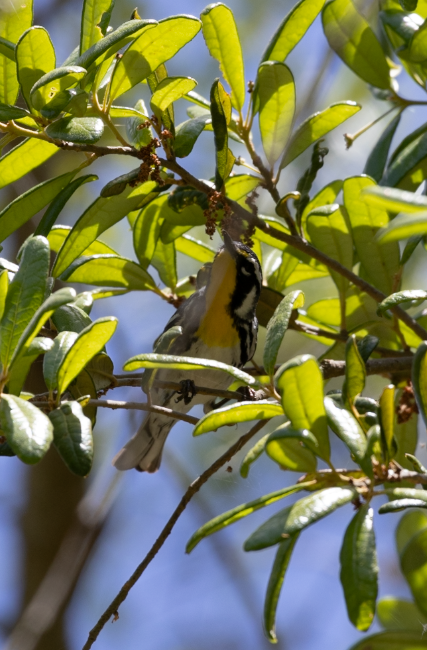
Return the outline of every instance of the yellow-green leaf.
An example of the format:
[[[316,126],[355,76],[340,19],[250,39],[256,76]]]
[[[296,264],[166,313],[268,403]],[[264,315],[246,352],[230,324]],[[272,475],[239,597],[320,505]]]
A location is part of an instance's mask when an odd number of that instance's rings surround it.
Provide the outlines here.
[[[55,52],[48,32],[42,27],[35,26],[25,31],[19,40],[16,47],[16,58],[18,78],[24,98],[29,108],[31,108],[30,91],[34,84],[45,74],[54,68],[56,61]]]
[[[23,141],[0,158],[0,189],[14,182],[41,165],[54,155],[59,150],[54,144],[38,139],[29,138]]]
[[[223,426],[256,420],[270,419],[279,416],[283,416],[283,408],[278,404],[264,400],[260,401],[246,402],[240,402],[212,411],[199,420],[193,432],[194,436],[200,435],[207,432],[216,430]]]
[[[257,78],[257,89],[259,101],[259,123],[263,146],[268,162],[272,168],[286,146],[292,126],[295,112],[295,86],[292,73],[286,65],[277,61],[267,61],[260,66]]]

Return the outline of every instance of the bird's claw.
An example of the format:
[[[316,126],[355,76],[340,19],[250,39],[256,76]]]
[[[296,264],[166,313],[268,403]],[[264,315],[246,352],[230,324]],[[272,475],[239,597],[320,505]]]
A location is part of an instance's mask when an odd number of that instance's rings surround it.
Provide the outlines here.
[[[185,405],[191,404],[190,403],[197,392],[195,384],[193,380],[183,380],[179,382],[181,386],[181,390],[177,391],[178,396],[175,401],[177,403],[183,400]]]

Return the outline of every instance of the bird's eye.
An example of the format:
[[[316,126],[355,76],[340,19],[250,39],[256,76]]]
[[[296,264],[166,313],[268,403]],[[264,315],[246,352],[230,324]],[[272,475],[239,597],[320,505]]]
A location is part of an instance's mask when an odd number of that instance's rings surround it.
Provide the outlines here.
[[[252,275],[251,274],[248,270],[243,267],[241,267],[241,270],[244,275],[248,276]]]

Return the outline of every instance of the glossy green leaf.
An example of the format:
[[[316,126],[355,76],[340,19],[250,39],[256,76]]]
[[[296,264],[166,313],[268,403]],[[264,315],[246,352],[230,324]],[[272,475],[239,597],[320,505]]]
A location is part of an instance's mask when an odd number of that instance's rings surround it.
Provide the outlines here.
[[[383,186],[398,187],[404,190],[415,191],[425,178],[427,166],[427,140],[426,125],[412,132],[404,139],[393,153],[390,160],[382,181]]]
[[[42,303],[26,326],[15,347],[11,356],[10,363],[11,367],[15,363],[19,364],[20,360],[20,355],[26,353],[31,343],[45,323],[53,314],[58,308],[74,299],[76,295],[74,289],[66,288],[62,288],[51,295]]]
[[[316,360],[312,355],[305,354],[297,357],[282,365],[277,372],[275,378],[278,387],[282,394],[282,403],[284,412],[289,418],[294,429],[307,429],[315,435],[319,445],[318,455],[325,460],[329,460],[330,451],[326,415],[323,400],[323,380],[321,372]]]
[[[415,301],[423,301],[427,299],[427,292],[423,290],[407,290],[392,294],[389,296],[378,305],[378,313],[382,314],[393,307],[397,305],[402,304],[409,303],[409,307]]]
[[[189,77],[166,77],[157,85],[156,89],[151,98],[150,103],[152,109],[155,114],[160,120],[163,112],[173,103],[195,87],[197,83],[195,80]]]
[[[208,262],[212,262],[217,252],[213,248],[194,238],[189,235],[184,235],[177,239],[175,243],[176,250],[204,264]]]
[[[355,643],[349,650],[425,650],[427,647],[427,640],[422,640],[420,633],[414,633],[410,631],[404,631],[394,630],[375,634]]]
[[[53,428],[49,419],[45,414],[29,402],[9,394],[2,394],[0,404],[0,416],[2,427],[8,443],[16,455],[24,462],[28,464],[34,464],[40,461],[49,448],[53,438]]]
[[[348,340],[346,345],[345,356],[346,365],[345,370],[345,380],[343,386],[343,395],[346,405],[353,405],[356,397],[361,394],[365,386],[366,372],[365,364],[358,349],[355,335],[352,335]]]
[[[183,122],[176,127],[174,146],[175,155],[180,158],[184,158],[190,154],[199,136],[203,131],[207,123],[211,121],[210,113],[205,114],[200,116]]]
[[[353,263],[353,244],[351,235],[349,231],[348,222],[343,208],[340,207],[328,216],[317,216],[315,211],[307,217],[307,231],[313,245],[324,253],[336,260],[342,265],[351,270]],[[334,271],[330,270],[330,274],[341,294],[345,292],[349,284],[348,280],[341,275]]]
[[[93,45],[102,39],[105,35],[108,25],[109,20],[114,4],[114,0],[84,0],[82,16],[80,43],[80,56]]]
[[[240,474],[243,478],[247,478],[249,471],[251,465],[264,453],[266,441],[268,440],[270,434],[266,434],[249,450],[243,459],[240,468]]]
[[[57,376],[58,394],[62,394],[73,380],[93,357],[100,352],[113,335],[118,323],[116,318],[107,317],[98,319],[80,333],[76,339],[73,345],[66,353],[58,370]]]
[[[61,226],[54,226],[47,236],[50,246],[51,251],[58,252],[61,248],[65,240],[73,229],[69,226]],[[96,239],[88,248],[82,252],[87,256],[101,254],[118,255],[115,251],[106,244]]]
[[[5,39],[6,43],[16,44],[24,31],[31,27],[33,18],[33,9],[31,0],[21,4],[6,4],[2,5],[2,14],[0,22],[0,38]],[[5,55],[3,50],[0,55],[0,101],[9,104],[15,104],[19,90],[19,84],[16,72],[16,64],[10,53]]]
[[[385,243],[378,240],[375,236],[379,229],[387,226],[389,222],[389,216],[385,210],[366,203],[363,192],[366,188],[375,187],[375,182],[365,177],[354,177],[346,180],[343,187],[344,193],[344,203],[349,217],[353,239],[358,256],[371,283],[387,295],[392,292],[394,284],[394,277],[399,271],[400,254],[398,244],[393,242]]]
[[[367,160],[363,173],[373,178],[376,182],[380,182],[384,173],[391,144],[397,128],[399,125],[401,117],[401,113],[399,112],[388,125],[373,148]]]
[[[79,144],[94,144],[102,137],[104,129],[103,121],[99,118],[85,117],[64,117],[52,123],[46,128],[46,132],[51,138],[61,140],[73,142]]]
[[[178,15],[161,20],[155,27],[151,27],[138,37],[126,51],[115,68],[110,87],[110,97],[115,98],[126,92],[131,88],[145,79],[162,64],[173,57],[183,46],[194,38],[200,29],[201,25],[199,20],[192,16]]]
[[[393,597],[386,597],[379,600],[377,604],[377,617],[382,627],[388,630],[401,630],[412,631],[419,634],[421,627],[427,624],[427,617],[422,614],[413,602],[403,600]]]
[[[316,470],[317,462],[314,454],[318,452],[318,444],[316,439],[310,431],[302,429],[298,430],[291,428],[288,423],[277,428],[269,437],[265,445],[265,449],[268,456],[286,470],[295,471],[302,473],[313,472]]]
[[[4,369],[8,367],[15,352],[19,339],[44,299],[49,269],[49,248],[47,240],[41,237],[35,237],[28,239],[23,249],[19,269],[9,287],[3,318],[0,324],[0,358]]]
[[[394,512],[399,512],[408,508],[418,508],[422,507],[427,508],[427,503],[420,499],[402,498],[404,499],[397,499],[383,505],[378,510],[379,514],[386,514]]]
[[[210,94],[212,123],[214,134],[214,138],[216,154],[216,166],[215,179],[216,189],[219,191],[228,177],[233,166],[234,159],[228,147],[228,132],[227,128],[231,117],[231,101],[229,96],[225,91],[218,79],[212,85]]]
[[[292,73],[286,65],[277,61],[268,61],[259,66],[257,78],[257,93],[259,100],[259,123],[262,142],[265,153],[271,168],[281,155],[288,141],[293,122],[295,111],[295,85]]]
[[[365,502],[360,508],[348,526],[344,537],[340,555],[341,568],[340,577],[344,592],[349,619],[358,630],[365,631],[371,626],[375,613],[375,608],[378,591],[378,570],[375,537],[373,526],[373,509]]]
[[[334,487],[321,490],[301,499],[294,504],[277,513],[258,528],[244,543],[244,551],[259,550],[274,545],[283,541],[283,535],[292,535],[330,514],[335,510],[356,498],[357,493],[353,488],[343,487]]]
[[[0,122],[7,122],[11,120],[17,120],[21,118],[25,118],[30,116],[29,112],[21,108],[0,102]]]
[[[138,208],[145,198],[153,190],[153,182],[150,181],[134,188],[128,186],[122,194],[115,196],[97,198],[86,210],[78,220],[61,248],[52,270],[53,277],[58,277],[77,258],[106,230],[114,225],[128,213]]]
[[[49,34],[43,27],[35,26],[25,31],[19,40],[16,47],[16,52],[17,74],[23,96],[29,108],[31,108],[30,92],[35,83],[45,74],[55,68],[56,61],[55,52]]]
[[[75,331],[60,331],[54,341],[52,347],[45,355],[43,361],[43,374],[46,385],[49,391],[54,391],[57,387],[57,376],[59,368],[65,355],[74,343],[78,335]]]
[[[316,113],[307,118],[296,130],[291,139],[280,164],[281,169],[285,167],[309,147],[338,126],[351,117],[361,109],[360,105],[352,101],[345,101],[333,104],[324,110]]]
[[[266,339],[264,349],[263,361],[266,373],[273,376],[278,353],[285,334],[286,333],[293,310],[304,306],[304,295],[299,289],[290,293],[284,298],[276,309],[273,316],[269,322],[267,328]]]
[[[61,279],[68,282],[72,282],[90,284],[97,286],[106,286],[124,288],[128,290],[138,290],[143,291],[150,290],[160,294],[154,280],[148,272],[131,260],[115,255],[101,254],[80,258],[71,264],[65,272],[61,275]]]
[[[272,643],[276,643],[277,639],[275,625],[276,613],[278,602],[286,571],[290,561],[293,549],[299,536],[298,532],[280,543],[278,547],[267,587],[267,591],[264,606],[264,628],[268,638]]]
[[[83,477],[87,476],[91,469],[93,457],[93,449],[92,428],[90,419],[84,415],[81,405],[75,401],[64,402],[57,408],[49,412],[49,418],[53,426],[54,444],[61,457],[69,469],[75,474]]]
[[[414,356],[412,371],[412,382],[415,396],[419,411],[423,418],[425,424],[427,427],[427,342],[422,342],[419,346]]]
[[[58,148],[52,143],[42,140],[30,138],[24,140],[0,158],[0,189],[18,180],[31,171],[41,165],[58,152]]]
[[[57,94],[69,88],[76,86],[86,73],[85,69],[79,66],[64,66],[48,72],[39,78],[34,84],[30,90],[30,97],[32,105],[38,110],[48,105],[55,98]]]
[[[210,53],[219,63],[221,71],[231,90],[231,100],[234,107],[240,112],[243,107],[246,93],[244,74],[244,65],[240,41],[232,10],[223,3],[215,3],[207,6],[201,14],[203,35]]]
[[[400,558],[402,571],[410,587],[416,604],[423,614],[427,616],[427,530],[421,530],[410,539],[402,551]]]
[[[354,73],[370,85],[383,89],[388,89],[390,85],[389,67],[381,45],[366,19],[359,13],[351,0],[333,0],[324,7],[322,14],[323,29],[330,46]]]
[[[363,199],[367,203],[391,212],[396,213],[403,211],[406,213],[422,213],[427,211],[427,199],[425,195],[405,191],[390,187],[384,187],[372,185],[367,185],[363,191]]]
[[[263,400],[252,402],[240,402],[218,409],[209,413],[199,420],[193,432],[194,436],[200,435],[207,432],[214,431],[223,426],[256,420],[261,420],[268,419],[279,416],[283,416],[283,411],[280,405]]]
[[[251,514],[259,509],[267,506],[285,497],[298,492],[306,487],[305,482],[291,486],[263,496],[257,499],[238,506],[216,517],[205,524],[194,533],[186,545],[186,552],[189,554],[202,539]]]
[[[346,409],[341,407],[331,398],[326,396],[324,400],[325,408],[329,425],[334,432],[348,447],[355,458],[356,462],[361,463],[365,455],[367,447],[367,439],[360,425],[352,413]]]
[[[0,241],[4,241],[11,234],[35,215],[40,210],[53,200],[58,193],[72,180],[75,172],[70,172],[60,176],[52,178],[37,185],[19,196],[6,206],[0,213]]]
[[[251,386],[259,385],[259,383],[255,378],[239,369],[221,362],[208,359],[195,359],[191,357],[153,354],[141,354],[133,357],[126,361],[123,367],[124,371],[132,371],[141,368],[167,368],[183,370],[195,370],[208,368],[214,370],[220,370],[226,372],[237,380]],[[256,404],[256,402],[251,402],[251,404]]]
[[[80,186],[86,183],[98,180],[98,176],[91,174],[80,177],[71,182],[62,189],[54,199],[46,211],[38,225],[34,233],[36,235],[48,236],[58,216],[68,201]]]
[[[289,54],[305,34],[321,10],[324,4],[324,0],[300,0],[290,11],[281,23],[272,38],[262,56],[261,61],[284,61]]]

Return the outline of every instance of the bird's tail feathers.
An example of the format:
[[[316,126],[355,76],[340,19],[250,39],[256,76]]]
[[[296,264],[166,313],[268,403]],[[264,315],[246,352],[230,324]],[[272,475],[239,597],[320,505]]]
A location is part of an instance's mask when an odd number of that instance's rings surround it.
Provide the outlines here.
[[[114,458],[112,463],[118,470],[122,471],[135,468],[140,471],[146,471],[150,473],[156,472],[160,466],[163,449],[167,436],[175,420],[156,414],[149,414],[136,433],[125,445]]]

